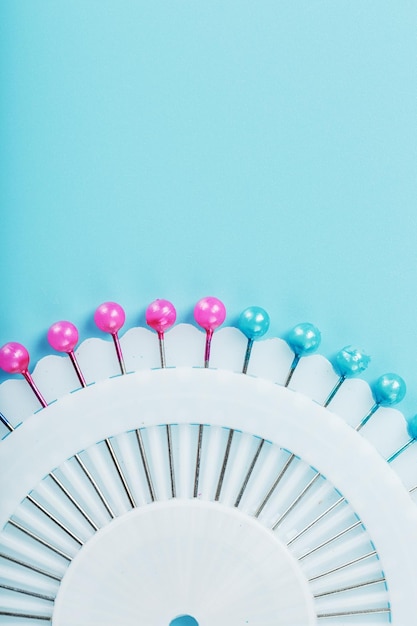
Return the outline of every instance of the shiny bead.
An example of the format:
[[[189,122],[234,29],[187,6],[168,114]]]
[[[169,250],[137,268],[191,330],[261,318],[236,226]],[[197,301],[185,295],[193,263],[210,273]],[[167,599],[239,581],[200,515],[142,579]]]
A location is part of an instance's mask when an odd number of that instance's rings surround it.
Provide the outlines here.
[[[68,353],[73,352],[75,346],[76,346],[79,337],[77,328],[71,322],[65,321],[60,321],[52,325],[48,330],[47,337],[49,343],[56,351]]]
[[[369,364],[371,359],[370,356],[366,355],[362,350],[350,345],[345,347],[338,352],[335,358],[335,368],[341,377],[348,378],[356,376],[365,371]]]
[[[15,342],[9,342],[0,349],[0,368],[9,373],[13,373],[13,374],[26,372],[29,365],[29,354],[26,348],[22,344]]]
[[[409,434],[412,439],[417,439],[417,415],[414,415],[413,417],[409,419],[407,426],[407,429]]]
[[[245,309],[241,314],[238,321],[238,327],[247,338],[253,340],[258,339],[267,333],[270,323],[270,318],[268,313],[263,308],[256,306],[252,306]]]
[[[294,327],[290,332],[287,338],[287,342],[295,354],[299,356],[306,356],[315,352],[319,347],[321,340],[321,333],[317,327],[310,323],[301,323]]]
[[[114,302],[105,302],[97,308],[94,314],[94,320],[97,327],[104,332],[115,334],[121,329],[125,322],[125,313],[122,307],[118,304]]]
[[[374,397],[377,404],[383,406],[391,406],[397,404],[405,397],[406,391],[406,383],[398,374],[389,373],[381,376],[372,387]]]
[[[176,321],[176,310],[173,304],[167,300],[161,299],[157,299],[149,305],[146,311],[146,323],[154,330],[158,333],[162,333],[169,329]]]
[[[224,322],[226,315],[226,310],[224,304],[218,299],[214,297],[206,297],[199,300],[196,305],[194,311],[194,316],[197,323],[207,331],[213,331]]]

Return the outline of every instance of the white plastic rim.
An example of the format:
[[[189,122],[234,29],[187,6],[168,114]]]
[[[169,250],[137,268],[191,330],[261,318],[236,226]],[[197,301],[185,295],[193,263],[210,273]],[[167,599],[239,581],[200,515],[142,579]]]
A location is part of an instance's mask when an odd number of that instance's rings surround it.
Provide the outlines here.
[[[417,511],[400,480],[374,448],[340,418],[303,395],[265,381],[224,371],[184,368],[138,372],[109,379],[67,396],[34,415],[16,430],[0,450],[2,473],[0,477],[0,522],[3,527],[24,497],[52,470],[74,454],[110,436],[137,428],[167,423],[202,423],[246,431],[291,450],[327,478],[345,497],[364,523],[379,555],[382,568],[388,582],[392,621],[399,626],[406,626],[417,612],[417,599],[413,590],[417,579]],[[22,450],[27,457],[27,464],[22,459]]]
[[[93,624],[133,626],[144,623],[148,626],[168,626],[177,615],[189,615],[195,618],[199,626],[222,624],[231,626],[281,623],[290,626],[313,626],[317,621],[308,585],[296,560],[271,532],[246,515],[235,509],[197,500],[172,500],[164,503],[155,503],[132,511],[99,531],[76,556],[65,575],[56,599],[53,618],[53,626],[89,626]]]

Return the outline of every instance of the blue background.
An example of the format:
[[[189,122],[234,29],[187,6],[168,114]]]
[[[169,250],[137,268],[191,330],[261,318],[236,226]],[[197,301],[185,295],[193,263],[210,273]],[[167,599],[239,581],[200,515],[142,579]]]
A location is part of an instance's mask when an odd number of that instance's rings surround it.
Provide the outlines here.
[[[50,351],[45,338],[47,328],[58,319],[69,319],[78,325],[82,339],[97,333],[91,319],[96,306],[106,300],[118,300],[128,312],[128,326],[143,324],[145,307],[156,297],[169,298],[177,305],[178,321],[191,321],[194,304],[201,296],[214,295],[226,301],[229,325],[251,303],[266,307],[272,318],[271,335],[282,336],[299,321],[318,324],[324,338],[320,351],[329,357],[349,342],[364,347],[374,358],[365,378],[371,381],[389,370],[406,378],[409,394],[400,407],[409,416],[417,411],[416,178],[417,144],[416,2],[404,0],[152,0],[70,0],[2,0],[0,7],[2,164],[0,173],[2,250],[0,342],[20,341],[29,348],[33,362]]]

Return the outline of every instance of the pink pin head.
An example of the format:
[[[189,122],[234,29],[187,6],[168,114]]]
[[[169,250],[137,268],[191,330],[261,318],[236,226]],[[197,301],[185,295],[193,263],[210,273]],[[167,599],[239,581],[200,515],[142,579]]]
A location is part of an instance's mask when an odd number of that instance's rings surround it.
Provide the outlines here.
[[[77,328],[71,322],[65,321],[59,321],[52,325],[48,330],[47,337],[49,344],[58,352],[72,353],[78,341],[79,336]]]
[[[114,335],[121,329],[125,322],[125,313],[123,308],[118,304],[114,302],[105,302],[96,309],[94,316],[94,320],[98,328],[104,332]]]
[[[226,310],[224,304],[218,299],[214,297],[205,297],[198,301],[194,310],[194,316],[197,323],[207,331],[213,331],[224,322],[226,315]]]
[[[167,300],[161,299],[157,299],[149,305],[146,311],[146,323],[159,334],[163,333],[171,327],[176,322],[176,310],[173,304]]]
[[[26,348],[18,342],[9,342],[0,349],[0,368],[9,373],[21,373],[27,372],[29,364],[29,354]]]

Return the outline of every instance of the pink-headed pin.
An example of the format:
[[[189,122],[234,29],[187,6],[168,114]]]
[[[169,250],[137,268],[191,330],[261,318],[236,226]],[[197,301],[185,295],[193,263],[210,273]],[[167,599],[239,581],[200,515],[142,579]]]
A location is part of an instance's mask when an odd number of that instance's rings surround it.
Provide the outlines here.
[[[214,330],[220,326],[224,322],[226,315],[226,310],[224,304],[218,299],[214,297],[206,297],[199,300],[196,305],[194,311],[194,316],[196,321],[206,332],[206,339],[204,359],[204,367],[208,368],[209,366],[211,342]]]
[[[164,339],[164,333],[173,326],[176,320],[176,310],[173,304],[167,300],[161,299],[157,299],[149,305],[146,311],[146,322],[151,328],[157,332],[159,343],[161,365],[162,369],[166,367]]]
[[[73,366],[79,381],[82,387],[86,387],[87,385],[75,355],[74,350],[79,338],[79,334],[75,325],[68,321],[60,321],[53,324],[49,329],[47,335],[48,341],[52,348],[59,352],[66,353],[69,357]]]
[[[118,335],[119,330],[122,328],[125,322],[125,311],[120,305],[114,302],[105,302],[96,309],[94,316],[94,320],[97,327],[104,332],[109,333],[113,340],[120,369],[122,374],[126,374],[126,369],[122,352]]]
[[[27,349],[22,344],[15,342],[9,342],[0,349],[0,368],[9,373],[16,374],[22,374],[28,383],[42,406],[46,407],[48,404],[37,387],[31,375],[28,370],[29,362],[30,358]]]

